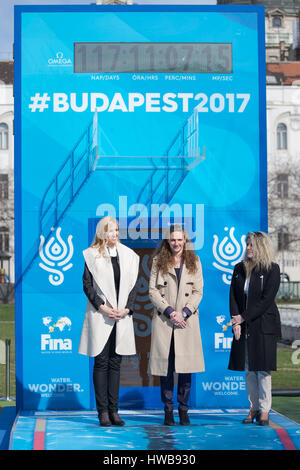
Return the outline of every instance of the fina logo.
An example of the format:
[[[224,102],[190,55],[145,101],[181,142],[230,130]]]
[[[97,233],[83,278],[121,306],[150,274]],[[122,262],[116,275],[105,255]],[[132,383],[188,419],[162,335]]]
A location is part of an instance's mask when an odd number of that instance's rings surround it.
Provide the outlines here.
[[[49,58],[48,61],[48,65],[51,66],[72,66],[72,62],[71,59],[66,59],[63,54],[64,53],[60,51],[56,53],[56,57],[54,58]]]
[[[55,323],[51,316],[47,316],[42,319],[44,325],[48,330],[48,334],[41,334],[41,350],[44,352],[72,352],[72,340],[68,338],[52,338],[51,334],[55,333],[58,330],[61,334],[65,331],[70,331],[72,325],[71,321],[68,317],[64,316],[59,318]]]
[[[39,254],[42,261],[38,264],[44,271],[50,272],[49,277],[49,281],[52,285],[57,286],[63,283],[64,279],[64,275],[62,271],[68,271],[74,264],[68,262],[70,261],[73,255],[74,250],[72,240],[72,235],[69,235],[67,240],[68,246],[64,241],[60,235],[61,227],[58,227],[56,231],[56,237],[52,236],[45,246],[45,237],[41,234],[40,239]],[[53,232],[54,228],[51,229]]]
[[[213,262],[213,266],[215,267],[224,273],[222,279],[225,284],[230,284],[234,267],[238,262],[242,260],[245,248],[246,248],[246,235],[242,235],[240,244],[236,239],[234,235],[235,227],[231,227],[230,230],[226,227],[223,229],[227,232],[229,231],[229,237],[226,235],[220,243],[217,235],[214,235],[213,252],[215,258],[217,262]]]
[[[215,346],[215,350],[218,351],[228,351],[231,347],[232,340],[233,338],[231,334],[230,338],[223,333],[228,332],[229,327],[231,326],[231,321],[227,322],[226,323],[226,319],[225,315],[218,315],[216,318],[217,324],[221,327],[222,331],[214,334]],[[230,333],[232,331],[230,330],[229,330]]]

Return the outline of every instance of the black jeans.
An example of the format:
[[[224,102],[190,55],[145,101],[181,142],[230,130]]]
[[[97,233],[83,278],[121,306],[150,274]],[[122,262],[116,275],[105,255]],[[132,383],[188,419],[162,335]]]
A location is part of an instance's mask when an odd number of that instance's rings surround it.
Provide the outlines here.
[[[173,401],[174,377],[175,364],[174,341],[174,334],[172,334],[169,356],[168,361],[168,369],[167,376],[160,376],[161,396],[162,401],[164,404],[164,410],[168,412],[173,411],[174,406]],[[188,411],[188,402],[190,394],[191,384],[191,373],[178,373],[177,400],[179,405],[178,409],[182,411]]]
[[[116,340],[116,324],[115,324],[105,346],[100,354],[94,358],[93,380],[95,392],[96,404],[98,415],[105,411],[114,412],[118,411],[120,376],[120,368],[122,357],[115,352]]]

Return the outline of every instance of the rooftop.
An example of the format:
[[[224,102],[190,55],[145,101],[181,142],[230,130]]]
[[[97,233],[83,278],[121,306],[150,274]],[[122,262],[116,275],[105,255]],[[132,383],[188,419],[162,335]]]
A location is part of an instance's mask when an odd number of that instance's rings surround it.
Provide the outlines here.
[[[13,84],[14,74],[14,62],[12,61],[0,61],[0,82],[4,82],[6,84]]]
[[[280,62],[276,63],[266,63],[266,77],[267,85],[296,85],[300,84],[300,62]]]

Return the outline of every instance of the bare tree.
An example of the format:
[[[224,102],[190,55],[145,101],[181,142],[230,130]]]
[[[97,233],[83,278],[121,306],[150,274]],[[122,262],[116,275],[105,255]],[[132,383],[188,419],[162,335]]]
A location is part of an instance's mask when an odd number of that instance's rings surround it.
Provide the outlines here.
[[[268,206],[269,228],[269,234],[273,241],[274,247],[278,258],[282,260],[282,271],[284,268],[284,253],[289,251],[289,255],[299,253],[300,255],[300,163],[292,161],[284,162],[280,161],[273,163],[268,172]]]

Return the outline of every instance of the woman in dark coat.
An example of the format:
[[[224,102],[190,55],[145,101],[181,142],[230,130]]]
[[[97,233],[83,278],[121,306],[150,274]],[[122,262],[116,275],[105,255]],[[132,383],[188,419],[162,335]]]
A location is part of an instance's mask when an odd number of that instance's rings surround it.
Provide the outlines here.
[[[230,312],[234,334],[229,363],[229,370],[246,370],[246,381],[248,398],[250,403],[250,409],[248,417],[242,421],[246,423],[252,423],[255,419],[259,425],[269,425],[269,413],[271,406],[271,371],[276,369],[276,361],[277,341],[281,335],[280,316],[275,302],[275,298],[280,284],[280,270],[278,264],[273,262],[273,252],[270,240],[264,232],[249,232],[247,236],[247,247],[244,261],[237,264],[234,270],[230,290]]]

